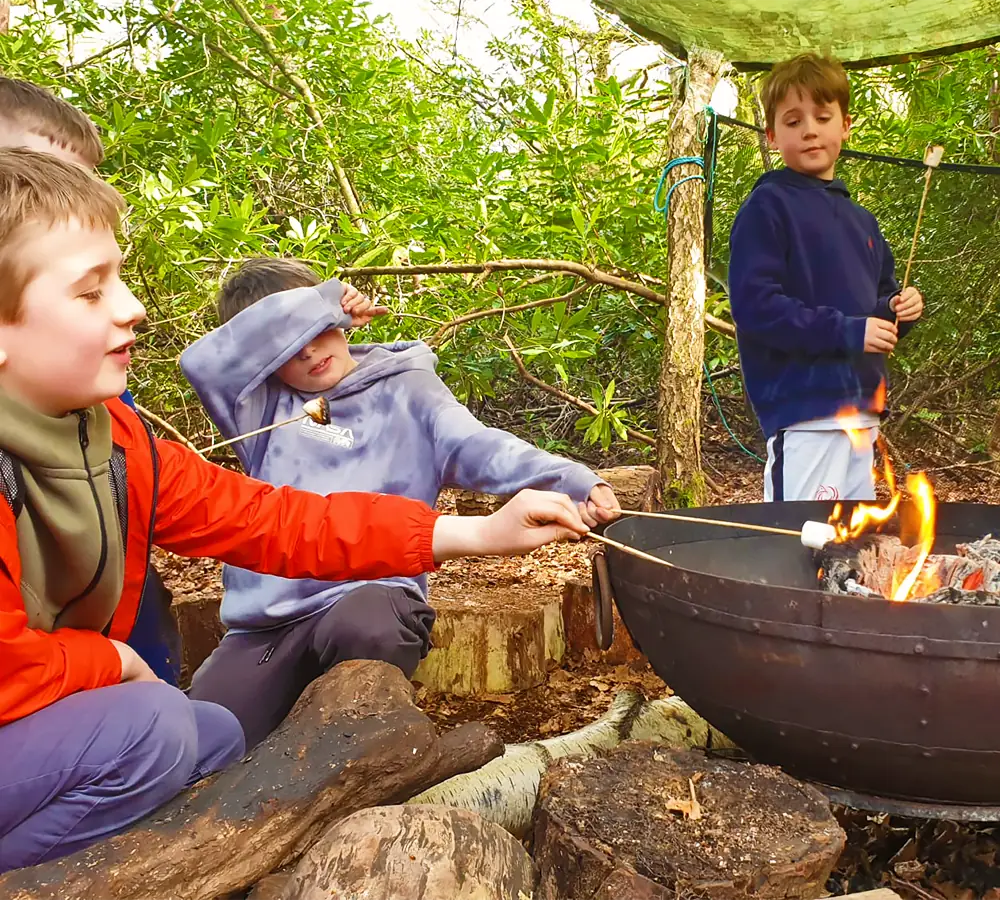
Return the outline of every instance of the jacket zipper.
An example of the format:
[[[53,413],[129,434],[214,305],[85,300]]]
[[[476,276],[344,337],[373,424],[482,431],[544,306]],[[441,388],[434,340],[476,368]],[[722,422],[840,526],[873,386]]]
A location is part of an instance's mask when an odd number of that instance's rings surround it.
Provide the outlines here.
[[[78,432],[78,437],[88,482],[98,515],[101,537],[101,550],[96,571],[90,582],[84,590],[65,604],[57,619],[62,617],[70,607],[86,597],[97,587],[103,575],[107,563],[108,549],[108,540],[106,524],[97,489],[92,474],[87,453],[89,445],[89,436],[87,426],[87,414],[85,410],[75,412],[79,419]]]

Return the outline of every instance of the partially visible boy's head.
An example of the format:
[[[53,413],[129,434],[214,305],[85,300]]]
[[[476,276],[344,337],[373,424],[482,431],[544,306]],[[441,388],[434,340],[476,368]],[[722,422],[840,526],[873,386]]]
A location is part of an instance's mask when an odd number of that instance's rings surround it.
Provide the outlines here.
[[[96,127],[90,119],[76,108],[41,87],[15,79],[0,77],[0,147],[21,147],[49,153],[88,169],[95,169],[104,158],[103,144]]]
[[[124,389],[135,325],[145,317],[145,310],[120,279],[121,253],[115,236],[124,202],[116,190],[80,167],[51,155],[21,148],[0,148],[0,389],[47,415],[60,415],[118,396]]]
[[[270,295],[302,287],[314,287],[323,280],[309,266],[297,260],[274,258],[255,258],[246,262],[222,284],[217,299],[217,314],[222,325],[258,301]],[[355,366],[343,329],[327,329],[311,341],[294,357],[277,370],[276,375],[292,388],[307,393],[320,393],[330,390]]]
[[[831,178],[844,141],[850,136],[850,87],[846,73],[841,64],[834,59],[807,53],[775,65],[765,81],[762,92],[768,139],[772,148],[779,151],[785,164],[793,170],[819,178]]]

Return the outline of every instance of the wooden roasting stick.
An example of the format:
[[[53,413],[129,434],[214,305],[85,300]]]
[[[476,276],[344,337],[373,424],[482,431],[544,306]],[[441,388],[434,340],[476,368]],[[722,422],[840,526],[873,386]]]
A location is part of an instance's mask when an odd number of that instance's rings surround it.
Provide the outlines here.
[[[901,293],[906,290],[909,283],[912,265],[914,261],[920,229],[927,199],[929,193],[932,174],[935,169],[939,167],[943,157],[944,147],[937,145],[927,147],[923,162],[925,169],[924,186],[913,237],[909,256],[905,270]],[[894,317],[894,321],[898,324],[898,317]]]
[[[321,425],[329,425],[331,420],[328,401],[323,396],[306,402],[302,407],[303,413],[299,415],[237,436],[208,446],[197,451],[201,454],[214,450],[298,421],[308,418]]]

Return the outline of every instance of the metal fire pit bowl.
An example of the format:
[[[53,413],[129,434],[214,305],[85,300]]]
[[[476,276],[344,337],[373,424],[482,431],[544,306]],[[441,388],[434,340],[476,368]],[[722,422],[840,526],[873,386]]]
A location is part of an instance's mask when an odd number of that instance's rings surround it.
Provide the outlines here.
[[[794,776],[826,786],[836,801],[871,809],[966,819],[1000,819],[1000,768],[1000,607],[928,604],[826,594],[816,589],[818,573],[809,552],[794,538],[663,520],[624,518],[607,528],[606,536],[672,563],[669,568],[605,546],[614,596],[627,629],[658,675],[700,714],[760,762],[779,766]],[[799,529],[806,520],[827,521],[832,503],[746,504],[675,512],[730,521]],[[953,552],[956,543],[1000,532],[1000,506],[939,503],[935,552]]]

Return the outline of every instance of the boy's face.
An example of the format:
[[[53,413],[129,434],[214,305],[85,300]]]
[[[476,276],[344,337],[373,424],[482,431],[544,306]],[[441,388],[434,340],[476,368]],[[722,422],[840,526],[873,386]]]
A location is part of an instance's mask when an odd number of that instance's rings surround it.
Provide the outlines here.
[[[331,390],[347,374],[357,365],[350,355],[347,339],[342,329],[329,329],[316,337],[301,350],[299,354],[277,370],[278,377],[293,389],[306,393],[319,393]]]
[[[145,318],[145,309],[120,279],[121,253],[112,230],[95,229],[74,222],[55,226],[27,225],[17,236],[17,249],[23,270],[30,274],[21,296],[21,313],[17,323],[0,323],[0,389],[46,415],[59,416],[115,398],[125,390],[134,326]]]
[[[844,115],[838,102],[818,103],[799,89],[792,89],[776,107],[774,130],[768,129],[767,135],[771,148],[779,151],[786,166],[800,173],[827,180],[834,178],[835,166],[845,140],[849,137],[851,118]]]
[[[0,147],[21,147],[39,152],[48,153],[66,162],[72,163],[88,170],[92,170],[92,165],[78,153],[72,149],[54,142],[50,139],[12,124],[0,119]]]

